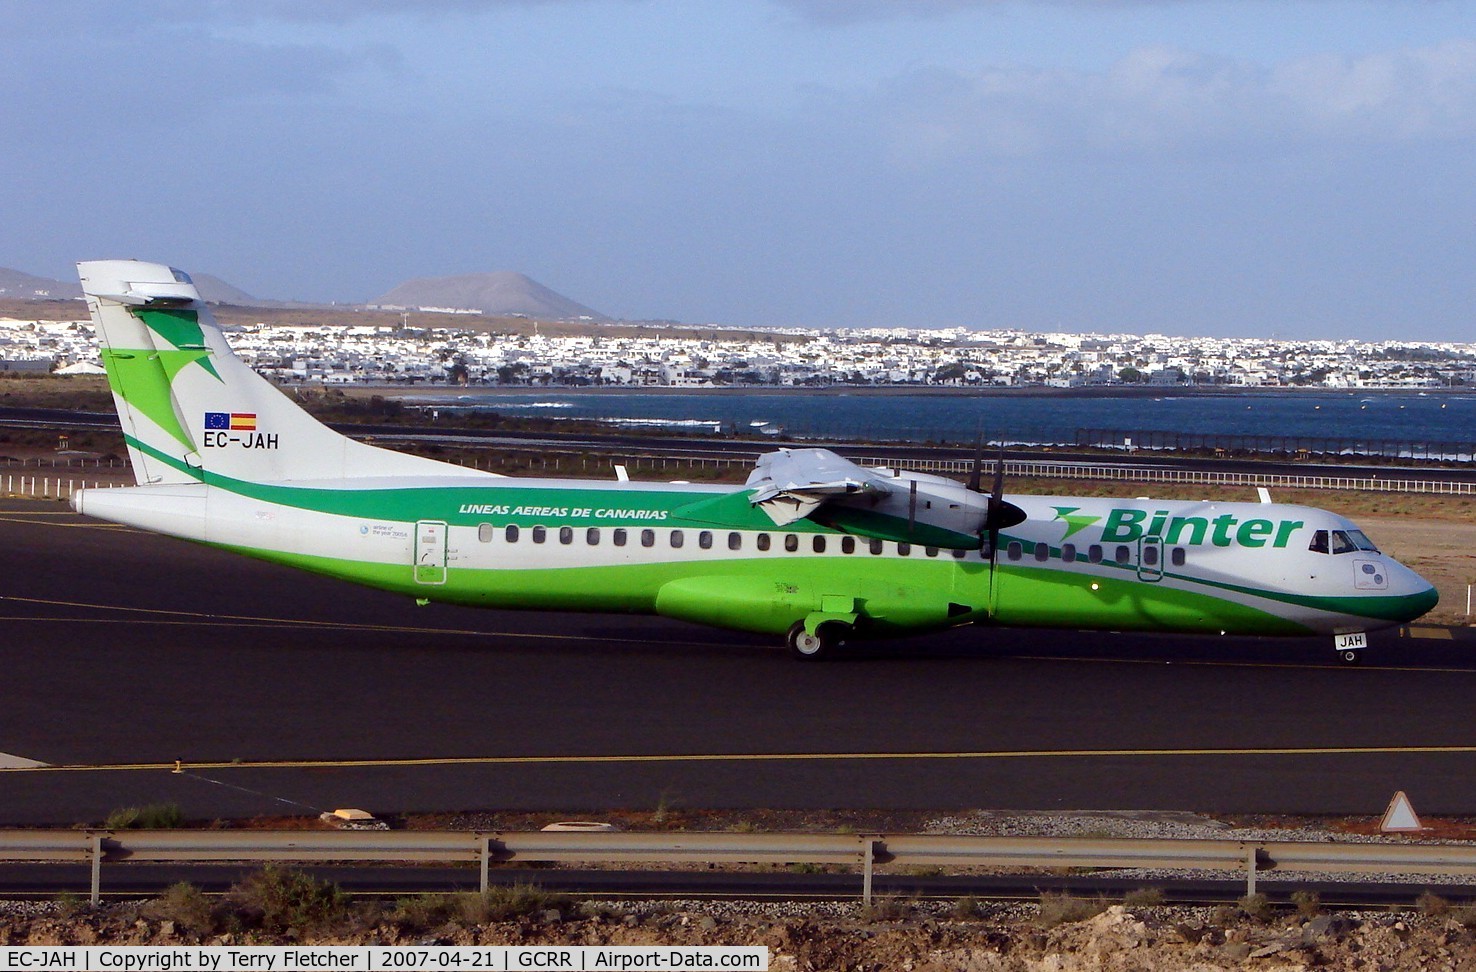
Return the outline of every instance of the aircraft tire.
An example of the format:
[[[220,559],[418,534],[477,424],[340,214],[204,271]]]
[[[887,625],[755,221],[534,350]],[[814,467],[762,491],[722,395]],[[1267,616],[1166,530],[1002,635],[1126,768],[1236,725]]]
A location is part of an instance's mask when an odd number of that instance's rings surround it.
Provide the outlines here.
[[[790,653],[795,659],[808,662],[821,661],[834,657],[841,640],[836,630],[837,624],[822,625],[813,635],[807,632],[803,622],[797,622],[790,630],[786,639]]]

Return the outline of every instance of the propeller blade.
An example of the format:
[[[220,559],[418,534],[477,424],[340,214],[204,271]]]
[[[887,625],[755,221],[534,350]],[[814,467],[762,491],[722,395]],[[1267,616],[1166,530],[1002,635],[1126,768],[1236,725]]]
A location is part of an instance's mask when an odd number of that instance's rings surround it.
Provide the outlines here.
[[[976,438],[975,453],[966,488],[974,492],[979,492],[981,483],[981,470],[983,458],[984,444],[982,432]]]
[[[1005,450],[1002,444],[996,461],[991,492],[988,497],[985,528],[981,535],[981,544],[987,536],[990,563],[992,567],[997,559],[998,535],[1000,529],[1010,527],[1022,522],[1028,517],[1023,510],[1003,499],[1004,486]]]

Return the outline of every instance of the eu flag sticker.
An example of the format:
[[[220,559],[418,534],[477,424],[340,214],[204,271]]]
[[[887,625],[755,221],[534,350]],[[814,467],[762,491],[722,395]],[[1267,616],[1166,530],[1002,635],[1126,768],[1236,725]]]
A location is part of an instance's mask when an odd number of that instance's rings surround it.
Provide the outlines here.
[[[206,430],[228,430],[230,427],[230,413],[218,412],[206,412],[204,415],[204,426]]]

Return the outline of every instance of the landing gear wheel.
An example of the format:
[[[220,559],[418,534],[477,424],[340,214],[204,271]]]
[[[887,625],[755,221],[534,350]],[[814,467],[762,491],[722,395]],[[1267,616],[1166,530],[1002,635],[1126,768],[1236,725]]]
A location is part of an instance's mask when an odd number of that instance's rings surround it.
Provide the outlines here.
[[[819,661],[833,658],[842,641],[837,625],[833,623],[821,626],[813,634],[807,631],[803,622],[797,622],[789,631],[787,637],[787,645],[792,656],[801,661]]]
[[[1338,654],[1340,663],[1346,666],[1355,666],[1360,664],[1362,659],[1362,652],[1356,649],[1339,649]]]

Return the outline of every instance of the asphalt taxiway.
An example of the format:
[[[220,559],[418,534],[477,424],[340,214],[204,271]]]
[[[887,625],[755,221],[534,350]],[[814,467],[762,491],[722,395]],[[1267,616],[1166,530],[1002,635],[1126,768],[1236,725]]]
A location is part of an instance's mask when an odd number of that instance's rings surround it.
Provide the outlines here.
[[[1463,641],[1430,641],[1375,634],[1363,667],[1339,667],[1324,640],[1197,638],[975,628],[860,648],[834,664],[800,665],[771,640],[648,617],[486,611],[414,604],[411,600],[76,516],[62,504],[4,501],[0,511],[0,825],[95,823],[116,807],[173,801],[191,818],[296,814],[352,806],[380,813],[498,808],[583,813],[608,808],[686,807],[1116,809],[1140,808],[1253,813],[1378,813],[1399,788],[1426,814],[1476,813],[1476,654]]]

